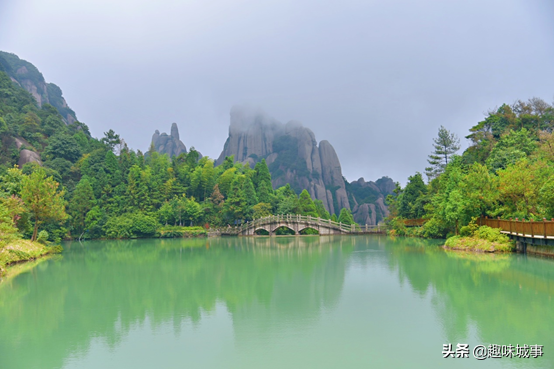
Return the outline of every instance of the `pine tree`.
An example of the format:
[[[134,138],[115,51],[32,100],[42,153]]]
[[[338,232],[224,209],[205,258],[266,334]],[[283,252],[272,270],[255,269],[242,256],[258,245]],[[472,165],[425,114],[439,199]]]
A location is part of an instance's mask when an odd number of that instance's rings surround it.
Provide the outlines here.
[[[442,126],[441,126],[438,133],[438,137],[433,139],[434,152],[429,156],[428,163],[432,166],[425,168],[426,173],[430,180],[437,177],[443,173],[450,159],[460,148],[460,141],[456,134],[450,132]]]
[[[247,177],[246,177],[243,184],[243,190],[247,200],[248,207],[250,208],[257,204],[258,203],[258,199],[251,179]]]
[[[273,202],[274,194],[273,190],[270,185],[268,185],[266,181],[262,182],[261,182],[257,189],[257,193],[258,201],[260,202],[267,203],[271,203]]]
[[[261,161],[256,164],[254,169],[255,171],[255,175],[253,179],[254,184],[256,188],[257,190],[261,184],[264,183],[269,184],[269,185],[271,189],[271,175],[268,167],[264,158]]]
[[[328,211],[326,210],[322,200],[314,200],[314,202],[318,216],[323,219],[330,219],[330,215]]]
[[[248,207],[248,202],[245,194],[243,189],[243,185],[245,180],[245,175],[237,175],[231,184],[227,199],[224,204],[224,210],[227,217],[230,221],[245,219],[246,215],[246,210]]]
[[[310,195],[306,189],[304,189],[301,193],[299,197],[299,205],[300,211],[302,215],[308,215],[314,217],[318,217],[318,213],[317,212],[316,207]]]
[[[351,224],[355,224],[355,222],[353,218],[353,216],[350,210],[346,208],[342,208],[339,216],[338,220],[340,223],[349,225]]]

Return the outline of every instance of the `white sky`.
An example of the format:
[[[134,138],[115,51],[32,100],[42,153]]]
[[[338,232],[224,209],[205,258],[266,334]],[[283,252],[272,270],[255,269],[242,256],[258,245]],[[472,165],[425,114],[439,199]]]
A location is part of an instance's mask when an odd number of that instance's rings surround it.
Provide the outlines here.
[[[363,176],[368,181],[386,175],[404,184],[409,175],[424,169],[440,124],[457,133],[465,146],[468,129],[482,119],[486,111],[499,105],[537,96],[552,104],[554,97],[554,2],[550,0],[484,0],[292,1],[238,1],[46,0],[0,0],[0,50],[12,52],[36,65],[47,80],[60,86],[68,103],[97,138],[110,128],[122,135],[131,147],[145,151],[155,130],[169,132],[172,121],[178,124],[182,140],[188,148],[194,146],[205,155],[217,159],[227,138],[230,107],[239,103],[259,107],[282,122],[295,119],[313,130],[318,140],[329,139],[338,153],[345,177],[351,181]]]

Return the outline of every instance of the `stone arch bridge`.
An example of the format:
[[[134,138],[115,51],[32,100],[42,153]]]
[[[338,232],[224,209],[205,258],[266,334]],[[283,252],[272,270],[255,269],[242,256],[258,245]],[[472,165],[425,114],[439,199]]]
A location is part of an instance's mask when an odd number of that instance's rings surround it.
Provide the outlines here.
[[[375,233],[385,233],[385,228],[379,225],[371,226],[370,225],[360,226],[356,224],[350,225],[314,217],[293,214],[283,215],[270,216],[253,220],[238,227],[229,227],[211,231],[209,233],[214,236],[221,235],[256,236],[258,230],[264,230],[271,235],[275,235],[275,231],[279,228],[284,227],[291,229],[297,236],[302,231],[309,228],[317,230],[320,235],[360,234]]]

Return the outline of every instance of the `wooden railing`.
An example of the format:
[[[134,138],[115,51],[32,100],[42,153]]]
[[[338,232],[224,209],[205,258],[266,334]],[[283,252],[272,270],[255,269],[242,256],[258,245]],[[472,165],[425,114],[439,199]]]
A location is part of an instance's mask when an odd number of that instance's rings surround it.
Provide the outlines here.
[[[554,219],[549,221],[545,219],[541,221],[533,221],[516,219],[504,220],[498,218],[496,219],[490,219],[485,217],[480,218],[480,225],[486,225],[493,228],[500,228],[504,233],[534,238],[547,238],[554,237]]]
[[[423,224],[428,220],[426,219],[404,219],[404,225],[407,227],[423,226]]]

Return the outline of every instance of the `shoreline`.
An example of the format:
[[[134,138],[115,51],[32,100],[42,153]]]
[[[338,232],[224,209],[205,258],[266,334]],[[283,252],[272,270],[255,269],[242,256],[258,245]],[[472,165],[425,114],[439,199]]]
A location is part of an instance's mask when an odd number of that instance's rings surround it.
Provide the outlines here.
[[[10,243],[0,250],[0,277],[6,276],[8,273],[10,268],[16,265],[26,263],[40,259],[50,255],[56,254],[61,252],[63,248],[59,245],[53,246],[47,246],[35,241],[35,242],[28,240],[20,239]]]

